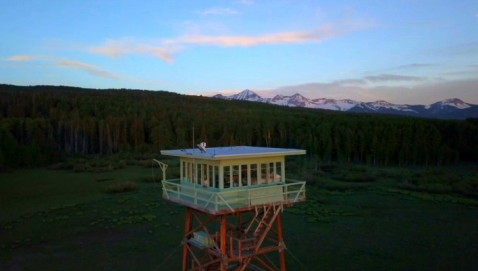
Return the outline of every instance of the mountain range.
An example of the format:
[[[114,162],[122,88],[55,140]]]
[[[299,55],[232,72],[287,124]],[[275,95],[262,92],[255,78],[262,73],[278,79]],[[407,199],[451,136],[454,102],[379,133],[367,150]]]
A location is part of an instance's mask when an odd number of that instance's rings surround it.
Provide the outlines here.
[[[229,96],[218,94],[212,97],[230,100],[239,100],[259,102],[285,106],[321,109],[362,113],[368,113],[391,114],[431,118],[450,119],[455,119],[478,118],[478,105],[466,103],[459,99],[454,98],[436,102],[429,105],[424,105],[394,104],[381,100],[373,102],[362,102],[349,99],[338,100],[325,98],[309,99],[298,93],[290,96],[278,95],[272,98],[263,98],[251,90],[247,89],[239,93]]]

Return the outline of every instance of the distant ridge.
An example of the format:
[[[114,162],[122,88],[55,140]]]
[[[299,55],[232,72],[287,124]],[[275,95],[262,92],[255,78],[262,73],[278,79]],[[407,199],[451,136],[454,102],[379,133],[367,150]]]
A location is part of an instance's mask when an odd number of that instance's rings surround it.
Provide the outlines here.
[[[259,102],[292,107],[300,107],[352,112],[365,113],[392,114],[430,118],[449,119],[455,119],[478,118],[478,105],[466,103],[459,99],[455,98],[447,99],[428,105],[423,105],[393,104],[386,101],[380,100],[373,102],[362,102],[349,99],[344,99],[340,100],[321,98],[313,99],[309,99],[298,93],[290,96],[282,95],[277,95],[272,98],[263,98],[251,90],[247,89],[239,93],[228,96],[218,94],[212,97],[223,99],[232,100],[239,100]]]

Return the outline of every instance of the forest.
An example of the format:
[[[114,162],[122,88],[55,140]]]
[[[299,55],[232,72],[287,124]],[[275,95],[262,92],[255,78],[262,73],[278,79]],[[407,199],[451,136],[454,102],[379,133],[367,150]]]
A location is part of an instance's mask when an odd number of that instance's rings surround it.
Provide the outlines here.
[[[227,146],[240,145],[263,146],[306,149],[308,157],[321,162],[358,163],[377,165],[439,165],[478,161],[478,119],[456,120],[442,120],[368,114],[357,114],[313,109],[295,108],[241,101],[230,101],[208,97],[185,95],[164,91],[150,91],[123,89],[89,89],[61,86],[26,86],[0,85],[0,167],[27,167],[44,166],[60,161],[66,157],[78,155],[99,155],[119,153],[155,153],[162,149],[191,148],[194,142],[207,142],[207,146]]]

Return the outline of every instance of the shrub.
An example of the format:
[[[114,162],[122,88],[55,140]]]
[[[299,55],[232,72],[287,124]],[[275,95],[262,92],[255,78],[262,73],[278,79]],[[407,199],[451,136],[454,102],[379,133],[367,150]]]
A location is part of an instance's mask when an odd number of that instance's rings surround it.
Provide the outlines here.
[[[86,171],[86,167],[85,164],[75,164],[73,168],[73,170],[75,173],[84,172]]]
[[[334,171],[338,169],[338,165],[335,163],[331,163],[329,164],[325,164],[320,166],[320,168],[322,171],[327,172],[329,173]]]
[[[126,163],[125,160],[120,160],[117,165],[118,168],[122,169],[126,167]]]
[[[161,181],[162,177],[162,176],[157,175],[153,177],[154,176],[148,175],[143,178],[143,182],[148,183],[159,183]]]
[[[371,185],[372,184],[360,183],[326,183],[328,184],[323,184],[323,188],[329,191],[342,191],[340,192],[349,191],[358,191],[368,189]]]
[[[137,189],[137,185],[135,182],[129,181],[125,181],[123,182],[117,183],[106,186],[106,191],[110,193],[120,193],[124,192],[133,191]]]
[[[430,193],[441,194],[451,193],[453,188],[447,185],[436,183],[433,184],[427,184],[424,188],[425,191]]]
[[[104,178],[95,180],[97,182],[102,182],[114,180],[115,179],[109,178]]]
[[[342,181],[347,182],[365,183],[368,182],[374,182],[376,181],[376,177],[374,175],[370,174],[361,174],[350,172],[343,172],[339,174],[338,174],[332,178]]]
[[[0,173],[9,173],[13,172],[13,169],[9,167],[5,166],[0,166]]]
[[[317,180],[316,176],[315,178],[313,174],[313,173],[306,171],[302,171],[299,175],[299,179],[306,182],[308,184],[314,184]]]
[[[48,167],[48,169],[53,170],[72,170],[74,167],[74,165],[70,163],[57,163]]]
[[[454,184],[453,187],[453,192],[466,196],[478,198],[478,180],[474,181],[462,181]]]
[[[417,191],[418,189],[418,187],[414,184],[407,180],[402,182],[401,182],[396,185],[397,188],[406,190]]]
[[[434,194],[447,194],[452,192],[453,191],[452,187],[444,184],[436,183],[427,183],[417,184],[409,181],[405,181],[396,185],[396,187],[402,189],[411,191],[426,192]]]
[[[365,173],[369,170],[365,167],[361,166],[353,166],[348,169],[350,172]]]

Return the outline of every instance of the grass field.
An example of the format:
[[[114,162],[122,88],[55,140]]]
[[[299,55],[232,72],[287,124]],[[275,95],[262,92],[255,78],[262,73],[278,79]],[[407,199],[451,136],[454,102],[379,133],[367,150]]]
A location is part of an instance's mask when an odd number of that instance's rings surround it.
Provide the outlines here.
[[[312,174],[307,194],[307,201],[288,209],[283,215],[284,234],[287,247],[286,262],[289,270],[476,270],[476,256],[478,252],[478,202],[471,191],[467,194],[454,186],[459,179],[445,187],[421,185],[420,180],[426,179],[427,184],[433,183],[433,174],[451,174],[468,180],[464,187],[473,188],[476,166],[428,169],[420,168],[379,168],[329,165]],[[110,171],[90,172],[76,172],[68,170],[29,169],[0,174],[0,270],[180,270],[181,254],[180,245],[184,220],[184,208],[161,199],[161,188],[157,184],[145,181],[151,174],[151,168],[135,165]],[[137,188],[131,192],[111,193],[108,187],[125,182],[134,182]],[[161,172],[157,170],[155,175],[159,180]]]

